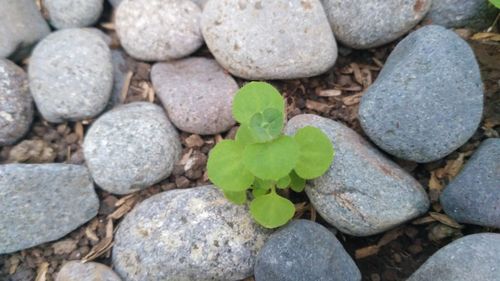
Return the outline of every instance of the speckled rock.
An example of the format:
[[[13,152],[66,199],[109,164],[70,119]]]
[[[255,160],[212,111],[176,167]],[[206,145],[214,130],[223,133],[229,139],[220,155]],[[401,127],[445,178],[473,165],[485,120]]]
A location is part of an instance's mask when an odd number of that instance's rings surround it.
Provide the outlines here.
[[[490,233],[482,233],[480,234],[468,235],[453,242],[442,248],[428,259],[407,281],[474,281],[478,280],[485,281],[498,281],[500,274],[500,257],[498,254],[500,251],[500,234]]]
[[[19,140],[28,131],[33,118],[33,101],[30,93],[29,93],[27,76],[23,69],[6,59],[0,59],[0,146],[12,144]]]
[[[363,1],[362,4],[358,1],[352,0],[322,0],[327,15],[333,31],[337,39],[347,46],[358,49],[363,49],[375,47],[388,43],[398,38],[407,32],[417,24],[425,16],[431,5],[431,0],[384,0],[386,1],[373,0]]]
[[[40,13],[34,0],[0,0],[0,57],[1,58],[10,57],[15,51],[25,52],[35,43],[50,33],[50,28]]]
[[[93,25],[99,18],[103,9],[103,0],[70,0],[72,1],[64,0],[44,0],[44,6],[47,11],[51,25],[58,29],[83,27]]]
[[[220,67],[215,60],[198,57],[193,57],[169,63],[158,63],[153,66],[151,73],[151,80],[158,95],[170,118],[177,128],[183,131],[204,135],[221,133],[231,128],[235,123],[232,114],[232,99],[239,88],[235,80]]]
[[[296,220],[291,223],[272,235],[258,254],[254,272],[256,281],[361,281],[361,273],[352,259],[345,250],[342,245],[330,231],[321,225],[307,220]]]
[[[258,226],[251,218],[247,207],[233,204],[226,200],[221,192],[212,185],[187,189],[181,189],[164,192],[145,200],[128,214],[120,224],[116,233],[112,257],[114,268],[125,281],[154,280],[172,281],[187,280],[240,280],[252,275],[256,255],[268,237],[268,231]]]
[[[500,228],[500,137],[493,139],[488,139],[483,142],[459,174],[446,188],[440,198],[441,203],[446,213],[459,222],[491,227]]]
[[[478,65],[473,52],[466,42],[453,32],[439,26],[431,25],[422,28],[412,33],[399,43],[387,60],[375,83],[368,89],[361,101],[359,112],[359,119],[365,132],[380,148],[397,157],[417,162],[430,162],[444,157],[462,145],[474,134],[480,122],[483,108],[483,88]]]
[[[109,99],[113,82],[113,71],[110,50],[105,41],[94,31],[87,29],[65,29],[53,33],[40,42],[35,48],[31,57],[28,72],[30,89],[38,109],[44,118],[51,122],[62,122],[66,120],[74,121],[94,117],[104,109]]]
[[[168,119],[161,107],[147,102],[136,102],[120,106],[104,114],[93,123],[84,140],[83,146],[85,159],[94,180],[98,186],[109,192],[117,194],[127,194],[150,186],[169,176],[180,155],[182,149],[177,132]]]
[[[7,164],[0,166],[0,222],[0,254],[14,252],[61,238],[95,216],[99,207],[99,202],[87,169],[83,166],[64,164]]]
[[[253,80],[266,79],[287,79],[308,77],[320,74],[332,67],[337,57],[337,46],[320,0],[263,1],[259,0],[247,0],[243,1],[225,0],[207,2],[204,8],[202,19],[202,32],[207,45],[211,52],[222,66],[233,74],[240,77]]]
[[[306,187],[306,192],[313,205],[326,221],[336,227],[339,231],[356,236],[366,236],[380,233],[426,212],[429,206],[429,202],[426,194],[419,183],[355,132],[349,128],[335,121],[314,115],[298,115],[291,119],[286,126],[285,130],[286,134],[294,134],[299,128],[310,125],[319,128],[330,138],[335,149],[335,159],[329,170],[321,177],[312,181],[310,186]]]
[[[115,22],[117,34],[123,47],[129,55],[140,60],[151,61],[160,61],[180,58],[188,55],[194,52],[202,45],[203,41],[200,29],[200,25],[201,9],[191,1],[185,0],[123,0],[117,8]]]
[[[488,3],[488,1],[478,0],[433,0],[431,8],[424,21],[431,22],[432,24],[441,25],[450,28],[469,27],[478,30],[487,28],[492,24],[498,11],[494,6]]]
[[[93,262],[82,263],[78,261],[72,261],[65,263],[57,275],[55,281],[121,281],[120,277],[110,268],[102,264],[97,263]]]

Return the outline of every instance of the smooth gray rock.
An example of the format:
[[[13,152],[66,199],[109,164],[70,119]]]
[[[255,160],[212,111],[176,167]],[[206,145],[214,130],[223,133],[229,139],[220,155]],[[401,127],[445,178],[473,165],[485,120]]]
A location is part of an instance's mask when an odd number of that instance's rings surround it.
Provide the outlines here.
[[[342,245],[330,231],[321,225],[307,220],[297,220],[292,222],[272,235],[258,254],[254,271],[256,281],[333,281],[361,281],[361,273],[352,259],[345,250]]]
[[[211,135],[220,133],[229,130],[235,123],[232,114],[232,100],[239,87],[235,80],[222,69],[215,60],[199,57],[193,57],[169,63],[157,63],[152,68],[151,79],[156,92],[167,112],[170,119],[179,130],[202,135]]]
[[[117,194],[127,194],[150,186],[168,177],[172,171],[175,164],[178,160],[182,149],[177,132],[166,116],[162,108],[154,104],[146,102],[134,102],[116,108],[104,114],[95,121],[88,131],[84,140],[83,149],[86,162],[92,176],[97,185],[106,191]]]
[[[398,44],[387,60],[375,83],[368,89],[362,98],[359,110],[359,120],[365,132],[380,148],[397,157],[417,162],[430,162],[442,158],[460,147],[474,134],[480,122],[483,108],[483,88],[479,68],[473,52],[466,42],[453,32],[440,26],[431,25],[422,28],[412,33]]]
[[[35,48],[31,57],[28,72],[30,89],[38,109],[43,117],[50,122],[76,121],[94,117],[104,109],[110,97],[113,81],[113,70],[110,50],[105,41],[95,31],[87,29],[65,29],[53,33],[40,42]]]
[[[8,60],[0,58],[0,146],[13,144],[23,136],[29,130],[33,117],[33,101],[28,88],[28,83],[27,76],[23,69],[19,67],[15,64]]]
[[[256,255],[263,245],[269,233],[254,222],[247,207],[233,204],[225,199],[221,191],[213,186],[204,186],[188,189],[179,189],[161,193],[147,199],[134,208],[121,222],[115,235],[115,242],[112,255],[113,265],[118,274],[126,281],[159,280],[168,281],[195,280],[199,281],[208,280],[240,280],[252,275]]]
[[[64,0],[44,0],[44,6],[47,11],[51,25],[58,29],[84,27],[92,25],[98,21],[103,9],[103,0],[70,0],[72,1]]]
[[[202,30],[205,41],[211,52],[220,64],[234,75],[251,80],[303,78],[318,75],[332,67],[337,57],[337,46],[320,0],[263,1],[259,0],[248,0],[242,1],[226,0],[208,1],[204,8],[202,19]]]
[[[65,263],[58,273],[55,281],[121,281],[120,277],[109,267],[99,263],[92,262],[82,263],[78,261],[71,261],[66,263]]]
[[[479,0],[433,0],[431,8],[425,19],[425,21],[433,24],[440,25],[450,28],[469,27],[478,30],[484,29],[492,25],[498,10],[487,1]]]
[[[448,185],[440,197],[440,201],[446,213],[457,221],[463,223],[475,224],[489,227],[500,228],[500,137],[493,139],[488,139],[483,142],[455,179]]]
[[[352,48],[361,49],[365,49],[380,46],[395,40],[407,32],[421,21],[431,6],[431,0],[370,0],[361,2],[354,0],[322,0],[329,21],[336,38],[344,44]]]
[[[193,0],[191,1],[198,5],[202,8],[203,8],[207,1],[209,0]],[[123,0],[108,0],[111,5],[116,8]]]
[[[500,251],[500,234],[490,233],[480,233],[466,236],[455,241],[442,248],[427,260],[407,281],[479,281],[498,281],[500,276],[500,257],[498,254]]]
[[[83,166],[64,164],[8,164],[0,166],[0,224],[0,254],[13,252],[32,247],[47,242],[59,239],[91,219],[97,214],[99,203],[93,184],[87,169]]]
[[[0,58],[10,57],[14,52],[19,51],[23,52],[30,48],[34,43],[48,35],[50,32],[50,28],[42,16],[33,0],[0,0]]]
[[[123,47],[129,55],[137,59],[148,61],[159,61],[177,59],[188,55],[194,52],[202,45],[203,40],[200,29],[200,25],[201,9],[191,1],[185,0],[123,0],[117,8],[115,19],[116,31]]]
[[[342,232],[356,236],[366,236],[380,233],[425,213],[430,205],[427,195],[419,183],[393,162],[387,158],[369,143],[351,129],[335,121],[314,115],[297,115],[287,123],[285,130],[286,134],[293,135],[300,127],[311,126],[321,129],[331,140],[335,150],[335,158],[329,170],[321,177],[312,181],[310,186],[306,187],[306,192],[311,202],[324,219]]]

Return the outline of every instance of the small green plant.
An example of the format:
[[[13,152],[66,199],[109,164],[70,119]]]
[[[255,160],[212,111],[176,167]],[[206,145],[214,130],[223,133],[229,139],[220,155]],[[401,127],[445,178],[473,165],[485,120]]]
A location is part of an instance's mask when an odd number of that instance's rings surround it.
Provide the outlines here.
[[[497,8],[500,9],[500,0],[489,0],[489,2]]]
[[[229,200],[237,204],[244,204],[247,200],[247,190],[251,190],[253,199],[250,204],[250,211],[253,218],[264,227],[273,228],[286,224],[295,214],[295,208],[293,203],[276,192],[276,188],[283,189],[290,187],[294,192],[302,192],[305,186],[305,180],[316,178],[325,173],[333,160],[334,150],[330,141],[324,133],[317,128],[309,126],[299,129],[294,136],[287,136],[282,133],[285,120],[285,101],[277,90],[268,83],[260,82],[252,82],[247,84],[238,91],[234,98],[232,112],[235,119],[240,125],[234,140],[224,140],[218,143],[210,152],[207,166],[209,179],[221,189]]]

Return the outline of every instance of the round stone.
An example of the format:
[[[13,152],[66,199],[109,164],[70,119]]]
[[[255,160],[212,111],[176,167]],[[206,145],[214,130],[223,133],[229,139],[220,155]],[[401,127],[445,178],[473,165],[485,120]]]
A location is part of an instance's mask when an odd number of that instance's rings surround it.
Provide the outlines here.
[[[121,281],[120,277],[110,268],[102,264],[97,263],[93,262],[88,262],[84,263],[77,261],[71,261],[66,263],[65,263],[57,275],[55,281]]]
[[[440,25],[450,28],[468,27],[477,30],[488,28],[493,22],[499,11],[487,1],[479,0],[433,0],[431,8],[426,16],[425,21],[433,24]]]
[[[58,29],[84,27],[92,25],[99,19],[103,9],[103,0],[73,0],[69,1],[65,0],[44,0],[44,6],[47,11],[51,25]]]

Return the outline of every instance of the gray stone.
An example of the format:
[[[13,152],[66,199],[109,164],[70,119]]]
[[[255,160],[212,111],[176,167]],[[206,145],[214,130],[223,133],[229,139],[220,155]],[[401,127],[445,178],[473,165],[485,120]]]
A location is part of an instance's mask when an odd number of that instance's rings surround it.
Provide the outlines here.
[[[31,57],[28,72],[30,89],[38,109],[43,117],[50,122],[75,121],[94,117],[104,109],[109,99],[113,82],[113,71],[110,50],[105,41],[94,31],[87,29],[65,29],[53,33],[40,42],[35,48]]]
[[[232,114],[232,100],[239,87],[235,80],[220,67],[215,60],[198,57],[193,57],[169,63],[158,63],[153,66],[151,73],[151,79],[158,96],[166,110],[170,119],[179,130],[202,135],[211,135],[220,133],[229,130],[235,123]]]
[[[368,89],[362,98],[359,110],[359,120],[365,132],[380,148],[397,157],[417,162],[429,162],[442,158],[461,146],[474,134],[480,122],[483,108],[483,88],[479,68],[472,51],[468,44],[452,31],[439,26],[431,25],[422,28],[412,33],[398,44],[387,60],[375,83]]]
[[[47,23],[46,23],[33,0],[0,0],[0,58],[8,57],[17,51],[24,51],[21,49],[28,49],[35,43],[50,33],[50,29]]]
[[[431,0],[370,0],[361,2],[353,0],[322,0],[327,15],[333,31],[337,39],[344,44],[350,47],[358,49],[365,49],[380,46],[390,42],[398,38],[407,32],[421,21],[431,6]]]
[[[209,0],[192,0],[192,2],[193,2],[202,8],[203,8],[207,1]],[[108,0],[112,6],[116,8],[123,0]]]
[[[345,250],[342,245],[330,231],[321,225],[307,220],[297,220],[292,222],[272,235],[258,254],[254,271],[256,281],[333,281],[361,281],[361,273],[352,259]]]
[[[488,139],[483,142],[459,174],[446,188],[440,198],[441,203],[446,213],[459,222],[491,227],[500,228],[500,138]]]
[[[93,262],[82,263],[78,261],[72,261],[65,263],[57,275],[55,281],[121,281],[120,277],[110,268],[102,264],[97,263]]]
[[[51,25],[58,29],[84,27],[92,25],[98,21],[103,9],[103,0],[70,0],[72,1],[64,0],[44,0],[44,6],[47,11]]]
[[[99,202],[91,179],[87,169],[83,166],[64,164],[8,164],[0,166],[0,224],[0,254],[17,251],[61,238],[95,216],[99,207]]]
[[[194,52],[202,45],[203,41],[200,29],[200,25],[201,9],[191,1],[185,0],[123,0],[117,8],[115,19],[116,31],[123,47],[129,55],[137,59],[148,61],[158,61],[176,59],[186,56]]]
[[[209,49],[220,64],[234,75],[251,80],[268,79],[287,79],[308,77],[320,74],[332,67],[337,57],[337,46],[320,0],[269,1],[255,0],[236,1],[232,0],[208,1],[204,8],[201,25],[204,38]]]
[[[310,186],[306,187],[306,192],[313,205],[325,220],[342,232],[356,236],[366,236],[380,233],[425,213],[429,206],[427,195],[419,183],[355,132],[349,128],[335,121],[314,115],[297,115],[289,121],[284,131],[288,134],[294,134],[300,127],[311,126],[321,129],[331,140],[335,150],[335,158],[329,170],[321,177],[312,181]]]
[[[485,281],[498,281],[500,274],[500,255],[497,254],[500,252],[500,234],[490,233],[482,233],[480,234],[468,235],[453,242],[442,248],[427,260],[407,281],[474,281],[478,280]]]
[[[15,64],[8,60],[0,58],[0,146],[13,144],[23,136],[28,131],[33,118],[33,101],[30,93],[29,93],[27,76],[23,69],[22,69]]]
[[[126,281],[159,280],[167,281],[240,280],[252,275],[256,255],[263,245],[269,233],[254,222],[246,206],[236,205],[226,200],[221,191],[211,185],[195,188],[174,190],[161,193],[147,199],[134,208],[120,224],[116,233],[112,256],[113,265],[118,274]]]
[[[494,6],[483,0],[433,0],[431,8],[425,19],[424,20],[433,24],[440,25],[450,28],[469,27],[478,30],[484,29],[492,25],[496,15],[497,15],[498,11]]]
[[[117,194],[127,194],[150,186],[168,177],[172,171],[175,164],[178,160],[182,149],[177,132],[166,116],[162,108],[154,104],[146,102],[134,102],[116,108],[104,114],[95,121],[87,133],[83,145],[85,160],[92,176],[97,185],[106,191]]]

